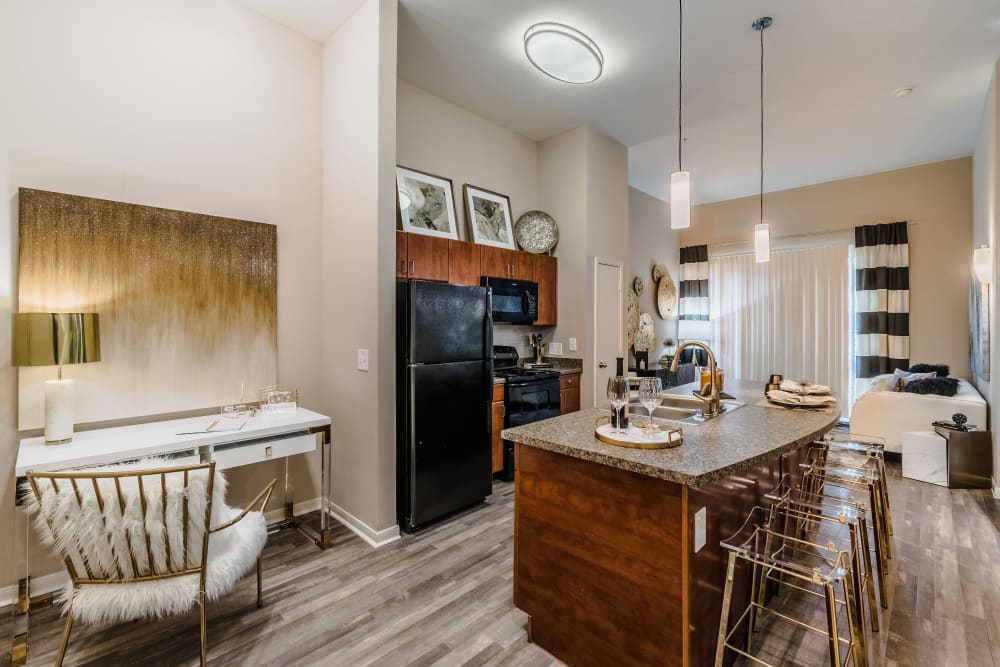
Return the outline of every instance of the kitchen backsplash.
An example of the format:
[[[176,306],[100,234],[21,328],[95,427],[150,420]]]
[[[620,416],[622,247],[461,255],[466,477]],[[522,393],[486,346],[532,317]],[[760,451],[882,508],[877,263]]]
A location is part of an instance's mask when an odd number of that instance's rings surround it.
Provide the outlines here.
[[[493,341],[494,345],[499,345],[512,346],[517,349],[519,357],[532,357],[534,353],[529,343],[529,334],[534,333],[539,330],[530,326],[495,323],[493,330]],[[551,336],[545,336],[547,340]]]

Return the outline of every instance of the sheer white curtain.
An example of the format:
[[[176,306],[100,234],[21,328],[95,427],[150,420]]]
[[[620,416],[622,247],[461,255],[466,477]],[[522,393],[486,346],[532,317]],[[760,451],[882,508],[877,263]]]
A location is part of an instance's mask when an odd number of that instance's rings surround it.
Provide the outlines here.
[[[851,294],[849,243],[814,248],[772,251],[769,262],[757,264],[753,254],[709,257],[710,316],[713,348],[727,377],[765,382],[771,373],[779,373],[790,379],[829,385],[845,411],[849,405]]]

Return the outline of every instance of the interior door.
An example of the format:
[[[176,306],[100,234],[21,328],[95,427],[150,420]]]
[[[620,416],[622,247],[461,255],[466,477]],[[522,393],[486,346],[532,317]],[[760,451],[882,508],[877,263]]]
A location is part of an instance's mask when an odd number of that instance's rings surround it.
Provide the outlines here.
[[[595,263],[595,318],[594,391],[594,406],[606,404],[606,392],[608,379],[616,373],[616,359],[623,355],[623,330],[624,326],[622,296],[622,265],[598,259]]]

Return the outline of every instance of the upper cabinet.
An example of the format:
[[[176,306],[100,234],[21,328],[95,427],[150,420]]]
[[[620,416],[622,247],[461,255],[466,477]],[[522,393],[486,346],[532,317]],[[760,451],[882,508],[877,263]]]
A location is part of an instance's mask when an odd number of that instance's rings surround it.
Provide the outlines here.
[[[468,242],[396,231],[396,277],[431,280],[461,285],[479,285],[481,276],[538,282],[538,318],[534,324],[541,326],[555,326],[557,322],[558,263],[555,257],[505,249]]]

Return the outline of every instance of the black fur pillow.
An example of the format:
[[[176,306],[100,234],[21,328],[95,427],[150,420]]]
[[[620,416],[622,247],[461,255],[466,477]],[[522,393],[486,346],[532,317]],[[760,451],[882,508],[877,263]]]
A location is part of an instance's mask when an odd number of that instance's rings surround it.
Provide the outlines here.
[[[948,365],[928,364],[920,363],[922,364],[917,364],[911,367],[908,372],[915,373],[922,373],[935,372],[939,378],[943,378],[949,376],[950,369]]]
[[[945,377],[938,377],[916,380],[912,380],[903,387],[904,392],[920,394],[930,394],[950,397],[956,394],[958,387],[958,380]]]

